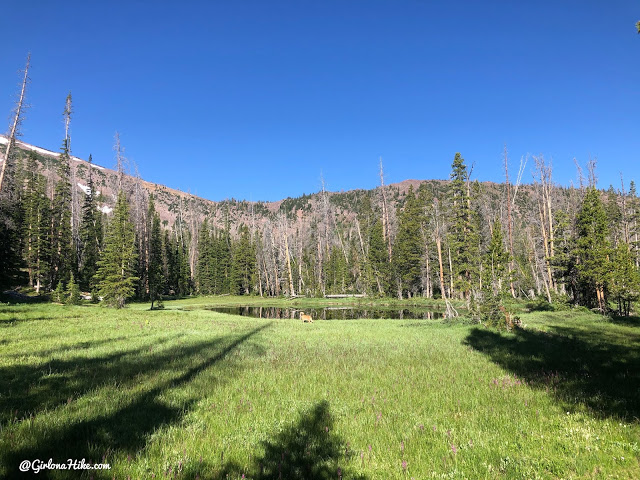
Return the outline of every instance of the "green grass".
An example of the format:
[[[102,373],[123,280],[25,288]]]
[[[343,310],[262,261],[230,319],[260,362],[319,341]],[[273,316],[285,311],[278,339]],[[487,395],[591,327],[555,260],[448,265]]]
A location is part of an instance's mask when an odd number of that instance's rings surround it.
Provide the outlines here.
[[[61,463],[70,458],[111,463],[111,472],[40,471],[38,478],[175,478],[183,479],[290,478],[407,478],[640,478],[640,327],[633,323],[613,323],[591,313],[541,312],[520,315],[527,328],[507,334],[468,325],[418,320],[366,320],[301,322],[290,320],[263,320],[231,316],[198,309],[177,310],[186,306],[241,303],[243,299],[221,297],[167,302],[165,311],[148,311],[148,304],[117,311],[91,306],[68,307],[42,304],[0,307],[0,478],[16,478],[20,461],[37,458]],[[300,306],[318,306],[324,302],[296,300]]]

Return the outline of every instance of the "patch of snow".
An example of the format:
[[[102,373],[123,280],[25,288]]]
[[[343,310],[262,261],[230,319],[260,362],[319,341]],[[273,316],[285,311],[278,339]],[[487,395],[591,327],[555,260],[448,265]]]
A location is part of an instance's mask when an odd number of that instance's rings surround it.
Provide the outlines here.
[[[59,156],[61,152],[56,152],[52,151],[39,147],[28,144],[18,140],[16,140],[16,144],[22,148],[38,152],[45,155],[54,156]],[[0,144],[8,144],[8,139],[5,135],[0,135]],[[71,159],[78,162],[83,162],[86,161],[78,157],[72,156]],[[105,170],[105,168],[97,165],[93,165],[93,167],[98,169]]]
[[[105,167],[97,166],[99,165],[92,164],[92,168],[96,168],[101,170],[105,170]]]
[[[87,195],[89,195],[91,191],[91,189],[87,186],[80,184],[82,183],[77,183],[78,187]],[[100,195],[100,191],[98,190],[97,190],[93,193],[97,196],[98,195]]]
[[[101,207],[100,206],[99,210],[104,213],[108,214],[112,212],[113,210],[114,209],[108,206],[105,205]]]
[[[80,184],[82,183],[77,183],[77,186],[87,195],[89,195],[91,193],[91,189],[87,186]]]

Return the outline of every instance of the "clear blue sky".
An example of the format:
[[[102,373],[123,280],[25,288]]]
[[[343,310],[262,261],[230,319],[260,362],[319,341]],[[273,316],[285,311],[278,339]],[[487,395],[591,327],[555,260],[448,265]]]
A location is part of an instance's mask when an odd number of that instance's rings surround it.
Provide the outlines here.
[[[599,187],[619,186],[619,173],[640,182],[640,38],[634,26],[640,15],[638,1],[567,0],[557,1],[277,1],[74,1],[56,2],[42,1],[5,2],[2,12],[3,49],[0,58],[0,110],[9,115],[27,52],[32,52],[31,82],[28,92],[29,108],[23,127],[23,141],[58,151],[63,137],[62,109],[68,91],[73,94],[72,153],[107,167],[114,166],[113,135],[119,130],[126,156],[135,161],[143,178],[213,199],[273,200],[318,191],[322,173],[330,190],[376,187],[379,156],[383,158],[387,183],[410,179],[448,178],[454,153],[460,151],[479,180],[503,181],[502,150],[507,143],[514,177],[521,155],[542,154],[553,161],[555,181],[566,186],[576,175],[573,158],[584,164],[590,156],[598,158]],[[530,163],[524,181],[532,181]]]

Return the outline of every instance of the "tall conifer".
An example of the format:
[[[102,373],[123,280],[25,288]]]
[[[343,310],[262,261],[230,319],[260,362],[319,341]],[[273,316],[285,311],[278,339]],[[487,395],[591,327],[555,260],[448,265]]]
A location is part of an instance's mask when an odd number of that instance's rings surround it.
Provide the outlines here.
[[[86,291],[91,290],[94,284],[94,277],[97,271],[97,263],[103,239],[102,214],[98,211],[95,201],[94,182],[93,184],[91,165],[93,156],[89,155],[89,170],[88,189],[84,201],[82,209],[82,219],[79,230],[80,244],[79,273],[79,281],[80,287]]]
[[[163,275],[162,234],[160,224],[160,219],[158,214],[155,210],[153,196],[150,195],[147,220],[151,223],[149,230],[149,247],[148,272],[149,294],[151,302],[151,309],[153,309],[154,303],[156,301],[160,302],[161,295],[162,291]]]
[[[51,213],[49,200],[46,194],[46,180],[42,175],[38,174],[35,154],[31,153],[29,157],[29,163],[22,205],[24,210],[23,234],[24,254],[28,269],[30,285],[39,293],[42,288],[47,288],[47,280],[49,269]]]
[[[576,219],[576,246],[575,250],[578,276],[580,302],[591,307],[596,307],[603,312],[606,308],[606,300],[605,296],[607,284],[611,273],[609,233],[607,222],[607,216],[599,193],[594,186],[590,186],[586,193],[580,210]]]
[[[60,282],[67,283],[74,266],[74,251],[72,243],[71,212],[72,195],[71,194],[70,171],[69,139],[65,138],[63,142],[62,151],[60,155],[57,172],[58,180],[55,187],[52,204],[51,239],[52,245],[51,254],[50,285],[56,285]]]
[[[456,152],[452,166],[450,190],[451,214],[451,223],[449,227],[449,244],[451,249],[453,285],[458,294],[469,300],[473,283],[474,274],[477,274],[477,261],[479,257],[478,246],[478,234],[471,207],[471,199],[469,181],[469,176],[464,160],[459,153]]]
[[[102,256],[98,262],[98,270],[96,276],[98,283],[98,291],[107,305],[119,308],[124,307],[127,299],[135,294],[135,283],[138,279],[134,276],[136,255],[134,226],[130,218],[129,206],[124,193],[120,191],[118,195],[113,217],[107,228]]]
[[[422,210],[411,186],[405,198],[404,208],[399,214],[399,224],[393,251],[393,268],[397,286],[397,292],[400,299],[405,292],[410,297],[416,295],[421,287],[422,263],[424,252],[421,229]]]

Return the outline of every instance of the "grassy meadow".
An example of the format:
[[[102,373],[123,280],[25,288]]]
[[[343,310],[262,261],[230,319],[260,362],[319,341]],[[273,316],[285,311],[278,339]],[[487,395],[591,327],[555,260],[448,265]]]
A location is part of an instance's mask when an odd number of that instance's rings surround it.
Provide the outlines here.
[[[110,464],[110,471],[41,471],[35,478],[318,479],[473,479],[640,478],[640,322],[615,322],[587,312],[536,312],[520,314],[525,328],[508,334],[472,325],[431,320],[366,320],[301,322],[292,320],[266,320],[220,314],[197,308],[199,304],[239,304],[246,300],[226,297],[167,302],[165,310],[151,311],[142,303],[119,311],[88,305],[75,307],[45,304],[0,306],[0,478],[23,478],[18,466],[25,458],[64,463],[68,458]],[[297,305],[320,305],[320,300],[297,300]]]

